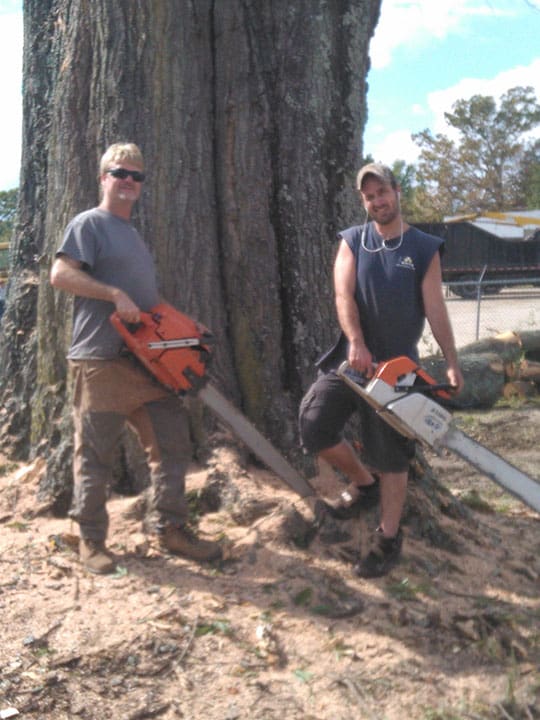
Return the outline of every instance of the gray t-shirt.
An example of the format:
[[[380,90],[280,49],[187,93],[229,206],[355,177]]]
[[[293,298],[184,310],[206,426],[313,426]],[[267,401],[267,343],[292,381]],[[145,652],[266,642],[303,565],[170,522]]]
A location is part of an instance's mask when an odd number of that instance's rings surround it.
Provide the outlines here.
[[[65,255],[82,263],[82,269],[95,279],[123,290],[146,313],[159,302],[159,296],[153,259],[141,236],[131,223],[103,209],[94,208],[78,215],[67,225],[62,244],[55,255]],[[72,341],[68,354],[69,359],[111,359],[117,357],[124,343],[108,318],[115,309],[114,303],[75,295],[74,306]]]

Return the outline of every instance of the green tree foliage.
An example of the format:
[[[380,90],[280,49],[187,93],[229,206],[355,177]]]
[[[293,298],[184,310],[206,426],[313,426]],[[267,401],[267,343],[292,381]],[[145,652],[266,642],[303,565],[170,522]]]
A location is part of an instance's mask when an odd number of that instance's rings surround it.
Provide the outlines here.
[[[528,184],[538,182],[538,149],[533,141],[524,136],[540,124],[540,108],[532,87],[518,87],[511,89],[500,98],[499,105],[492,96],[475,95],[469,99],[459,100],[452,106],[452,112],[445,113],[445,118],[457,140],[441,134],[434,135],[427,129],[412,136],[421,149],[417,170],[418,185],[414,200],[415,220],[436,220],[448,215],[496,210],[526,209],[537,195]]]
[[[391,169],[400,186],[401,192],[401,208],[405,217],[411,217],[414,213],[416,186],[415,188],[416,172],[415,165],[408,164],[403,160],[396,160],[393,164]]]
[[[531,146],[524,151],[521,163],[521,172],[520,177],[519,192],[525,201],[524,205],[525,209],[540,209],[540,139],[534,142]]]
[[[0,242],[9,242],[13,228],[17,206],[18,192],[17,188],[6,191],[0,191]]]
[[[0,191],[0,287],[2,289],[7,276],[9,261],[9,249],[7,246],[11,238],[16,214],[18,191],[16,188],[8,191]],[[0,317],[3,311],[3,291],[0,289]]]

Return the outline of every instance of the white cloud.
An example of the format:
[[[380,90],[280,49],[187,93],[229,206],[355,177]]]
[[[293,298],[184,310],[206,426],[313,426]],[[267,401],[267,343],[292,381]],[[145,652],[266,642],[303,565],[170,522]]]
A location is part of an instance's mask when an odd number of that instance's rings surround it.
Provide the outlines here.
[[[399,47],[421,48],[435,41],[441,40],[451,33],[465,32],[468,18],[482,16],[497,16],[515,14],[516,10],[515,0],[383,0],[380,19],[370,45],[370,55],[372,67],[378,70],[391,64],[393,52]]]
[[[416,116],[421,117],[426,115],[426,109],[424,105],[420,104],[415,104],[411,107],[411,111],[414,116]]]
[[[454,103],[460,99],[468,99],[476,94],[493,96],[497,100],[512,87],[521,86],[532,86],[535,90],[537,98],[540,98],[540,59],[536,59],[528,66],[519,66],[500,73],[491,79],[467,78],[446,89],[432,92],[428,95],[427,104],[430,112],[425,112],[426,120],[422,127],[428,127],[434,134],[441,133],[449,137],[458,137],[444,120],[444,113],[450,111]],[[412,129],[400,129],[391,132],[373,146],[365,148],[364,153],[369,153],[377,160],[391,165],[398,158],[410,163],[416,163],[421,150],[411,139]],[[537,128],[530,136],[540,137],[540,128]],[[379,135],[383,126],[378,126],[377,130]]]
[[[410,130],[403,129],[388,134],[383,140],[372,147],[366,147],[363,152],[371,154],[375,161],[381,162],[391,165],[397,159],[405,160],[408,164],[416,162],[420,150],[412,140]]]
[[[0,191],[18,187],[22,136],[22,64],[23,42],[23,18],[21,13],[2,14],[0,25],[0,66],[4,69],[2,81],[2,96],[3,110],[0,114],[0,155],[2,159],[0,163]]]
[[[428,95],[427,102],[433,114],[433,121],[430,127],[434,133],[440,132],[450,136],[449,128],[444,118],[444,113],[450,111],[454,103],[460,99],[468,99],[476,94],[491,96],[498,100],[510,88],[518,86],[533,86],[537,97],[540,97],[540,59],[537,59],[527,66],[518,66],[502,72],[492,79],[470,78],[465,78],[455,85],[449,88],[432,92]]]

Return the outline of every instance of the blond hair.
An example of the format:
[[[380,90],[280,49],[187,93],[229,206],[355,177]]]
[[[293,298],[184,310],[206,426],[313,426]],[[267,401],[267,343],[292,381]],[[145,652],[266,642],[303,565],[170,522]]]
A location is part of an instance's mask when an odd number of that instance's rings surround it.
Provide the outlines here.
[[[101,158],[100,165],[100,177],[109,169],[112,164],[126,161],[143,169],[144,169],[144,163],[142,154],[139,148],[135,143],[116,143],[109,146]]]

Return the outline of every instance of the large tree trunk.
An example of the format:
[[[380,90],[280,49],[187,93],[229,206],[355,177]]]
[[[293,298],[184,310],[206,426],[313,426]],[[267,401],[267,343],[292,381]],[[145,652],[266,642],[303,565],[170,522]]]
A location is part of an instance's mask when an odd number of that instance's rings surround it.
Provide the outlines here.
[[[211,327],[218,341],[213,372],[215,381],[273,441],[289,452],[296,444],[295,416],[300,395],[312,378],[312,362],[336,331],[330,274],[336,230],[353,222],[358,209],[352,182],[361,157],[361,135],[364,124],[369,45],[382,0],[168,0],[120,1],[25,0],[24,129],[20,205],[5,317],[2,356],[3,437],[21,457],[48,450],[48,490],[61,497],[69,495],[69,394],[64,357],[69,338],[71,301],[50,288],[47,275],[65,225],[73,215],[97,203],[97,162],[106,145],[124,138],[139,143],[148,163],[148,178],[136,220],[155,255],[166,299]]]

